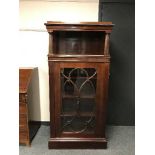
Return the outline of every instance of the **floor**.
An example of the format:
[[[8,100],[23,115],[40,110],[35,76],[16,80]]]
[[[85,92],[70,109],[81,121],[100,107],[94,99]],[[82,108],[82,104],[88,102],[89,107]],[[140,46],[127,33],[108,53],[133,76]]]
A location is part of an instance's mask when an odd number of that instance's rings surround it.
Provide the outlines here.
[[[48,147],[49,132],[50,132],[49,126],[44,126],[42,125],[32,142],[31,147],[24,146],[20,146],[19,149],[19,154],[22,155],[134,155],[135,153],[135,127],[133,126],[109,126],[108,125],[107,130],[108,148],[106,149],[87,149],[79,150],[81,149],[61,150],[63,149],[59,150],[53,149],[49,150]]]

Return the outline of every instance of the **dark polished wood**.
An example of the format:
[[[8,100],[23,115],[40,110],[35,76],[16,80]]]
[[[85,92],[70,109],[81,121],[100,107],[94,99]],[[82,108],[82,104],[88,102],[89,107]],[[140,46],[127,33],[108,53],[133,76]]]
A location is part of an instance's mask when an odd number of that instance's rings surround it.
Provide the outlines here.
[[[107,148],[107,142],[105,138],[92,138],[88,137],[90,138],[50,138],[48,145],[49,148],[60,149],[71,149],[75,148],[84,149],[103,149]]]
[[[64,148],[107,148],[107,142],[105,136],[106,115],[108,91],[109,69],[110,62],[109,45],[109,38],[113,26],[112,22],[92,22],[70,23],[48,21],[45,25],[49,34],[49,51],[48,55],[50,92],[50,128],[51,126],[49,145],[49,149]]]
[[[31,81],[33,74],[33,73],[36,68],[20,68],[19,71],[19,142],[20,144],[24,144],[28,146],[30,146],[32,138],[33,138],[37,131],[40,126],[40,123],[34,123],[30,121],[29,116],[29,109],[28,111],[29,103],[29,95],[28,95],[30,87]]]

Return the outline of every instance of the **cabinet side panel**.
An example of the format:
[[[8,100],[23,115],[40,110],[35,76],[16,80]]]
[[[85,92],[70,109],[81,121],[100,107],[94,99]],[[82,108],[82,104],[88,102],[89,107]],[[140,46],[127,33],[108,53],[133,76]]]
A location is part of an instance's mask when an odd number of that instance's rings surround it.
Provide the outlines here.
[[[99,137],[103,137],[104,135],[103,121],[103,117],[105,114],[104,115],[103,103],[104,105],[103,96],[103,75],[104,77],[103,70],[103,66],[99,63],[97,67],[98,78],[97,79],[97,93],[96,98],[97,102],[96,100],[97,106],[96,111],[97,119],[96,132],[96,136]]]
[[[60,63],[55,63],[54,68],[54,78],[55,76],[54,84],[54,88],[53,88],[55,96],[54,101],[55,105],[54,109],[55,107],[55,124],[54,122],[55,128],[54,126],[55,130],[55,134],[56,138],[58,135],[59,137],[61,133],[60,132],[60,118],[61,102],[61,95],[60,91],[61,93],[60,84]]]
[[[104,77],[105,75],[104,82],[104,86],[103,86],[105,89],[103,93],[105,94],[103,94],[104,98],[103,100],[105,101],[105,105],[104,106],[105,111],[104,124],[104,129],[107,122],[107,110],[108,106],[107,108],[108,103],[108,99],[109,85],[109,80],[110,72],[109,74],[110,70],[110,63],[104,63]]]
[[[98,98],[97,105],[98,103],[97,108],[98,123],[97,128],[97,136],[105,137],[105,129],[106,119],[107,107],[107,103],[108,87],[109,71],[109,63],[99,63],[98,66],[98,76],[99,74],[97,81],[98,79],[97,91],[98,89],[97,96],[98,94],[97,100]]]
[[[55,78],[54,79],[55,71],[55,64],[51,62],[49,62],[49,81],[50,89],[49,87],[50,94],[49,92],[50,96],[50,104],[49,108],[50,112],[50,137],[53,137],[51,138],[55,137],[56,133],[55,124],[55,106],[54,99],[55,97],[54,92],[55,82],[54,84]]]

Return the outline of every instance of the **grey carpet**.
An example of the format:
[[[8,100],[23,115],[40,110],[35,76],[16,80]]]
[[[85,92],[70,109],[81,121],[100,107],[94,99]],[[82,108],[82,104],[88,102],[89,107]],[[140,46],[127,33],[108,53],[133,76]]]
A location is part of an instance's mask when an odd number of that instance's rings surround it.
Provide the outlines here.
[[[107,130],[108,147],[107,149],[81,149],[83,150],[77,149],[73,149],[67,150],[69,149],[63,150],[58,150],[54,149],[49,150],[48,147],[48,143],[49,133],[50,131],[48,126],[41,126],[41,127],[32,142],[31,147],[24,146],[20,146],[19,149],[19,154],[22,155],[134,155],[135,153],[135,127],[133,126],[108,126],[106,132]]]

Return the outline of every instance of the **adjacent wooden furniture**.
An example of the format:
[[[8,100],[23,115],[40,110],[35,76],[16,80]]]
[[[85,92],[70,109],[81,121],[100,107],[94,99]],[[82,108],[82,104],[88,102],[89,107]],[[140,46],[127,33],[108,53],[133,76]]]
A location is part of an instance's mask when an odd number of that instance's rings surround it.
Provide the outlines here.
[[[55,148],[107,148],[107,141],[105,137],[105,133],[106,113],[108,89],[109,69],[110,60],[109,47],[109,38],[113,25],[111,22],[93,22],[71,23],[55,22],[49,21],[45,23],[49,36],[49,45],[48,62],[49,66],[50,100],[50,125],[51,129],[50,138],[48,145],[50,149]]]
[[[22,144],[27,144],[25,145],[30,146],[30,143],[32,139],[36,133],[41,124],[38,123],[30,122],[29,115],[29,106],[30,102],[29,98],[30,98],[29,92],[31,88],[31,86],[30,86],[33,75],[35,68],[20,68],[19,71],[19,143]]]

